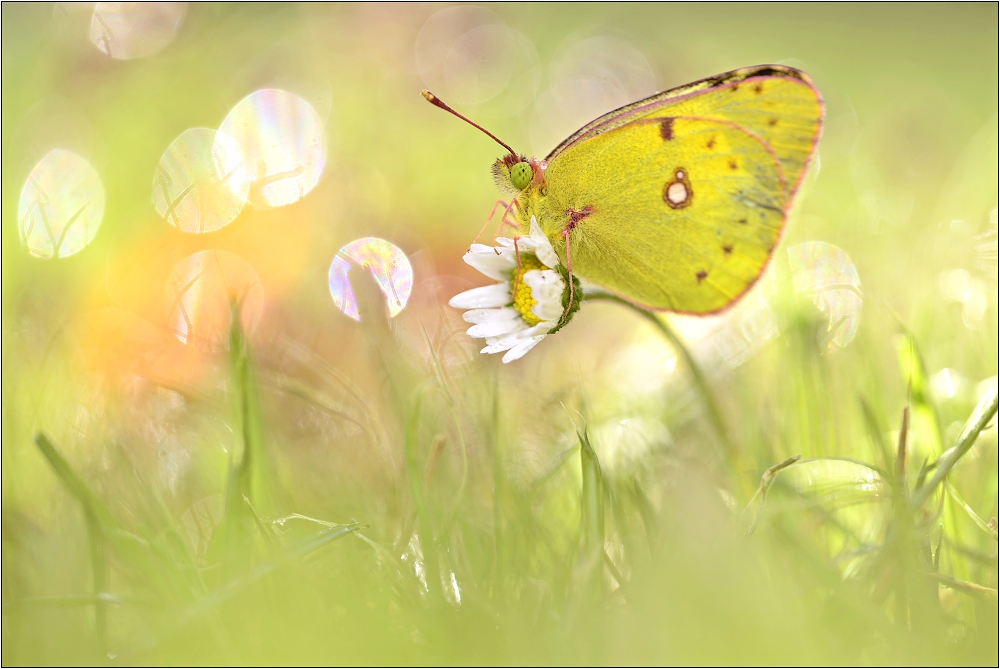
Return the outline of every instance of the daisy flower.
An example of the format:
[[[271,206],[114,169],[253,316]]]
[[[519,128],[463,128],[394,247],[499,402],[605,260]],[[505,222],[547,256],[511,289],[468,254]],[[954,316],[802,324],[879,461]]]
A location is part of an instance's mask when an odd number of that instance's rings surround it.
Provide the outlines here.
[[[470,337],[486,339],[486,345],[480,352],[490,354],[506,352],[501,361],[508,363],[521,358],[547,336],[561,329],[579,308],[582,292],[578,279],[573,278],[572,304],[570,304],[569,276],[535,218],[531,216],[529,235],[513,239],[497,237],[497,247],[474,243],[463,258],[465,262],[499,283],[468,290],[453,297],[449,303],[452,307],[469,310],[462,317],[473,326],[466,331]]]

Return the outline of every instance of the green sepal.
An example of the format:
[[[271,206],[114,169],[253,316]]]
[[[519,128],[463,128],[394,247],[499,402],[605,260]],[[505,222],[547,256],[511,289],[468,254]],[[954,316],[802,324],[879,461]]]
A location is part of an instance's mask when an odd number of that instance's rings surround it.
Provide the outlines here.
[[[574,276],[571,278],[567,268],[560,264],[556,269],[561,275],[565,283],[566,287],[563,292],[561,301],[564,311],[564,315],[560,318],[556,327],[550,330],[548,334],[553,334],[561,329],[571,320],[573,316],[580,308],[583,296],[583,292],[581,284],[578,278]],[[570,280],[572,280],[572,303],[570,303],[570,289],[569,291]]]

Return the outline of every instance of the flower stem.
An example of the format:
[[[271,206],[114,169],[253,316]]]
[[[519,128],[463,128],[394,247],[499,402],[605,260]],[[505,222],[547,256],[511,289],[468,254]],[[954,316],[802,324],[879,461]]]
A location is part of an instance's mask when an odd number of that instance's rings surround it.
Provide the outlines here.
[[[584,300],[604,300],[614,302],[627,307],[631,309],[651,323],[680,355],[691,374],[695,385],[702,398],[711,423],[717,434],[727,455],[731,457],[735,455],[735,451],[730,441],[726,425],[706,379],[700,368],[687,348],[669,325],[654,313],[627,301],[615,295],[601,290],[587,289],[584,296]]]

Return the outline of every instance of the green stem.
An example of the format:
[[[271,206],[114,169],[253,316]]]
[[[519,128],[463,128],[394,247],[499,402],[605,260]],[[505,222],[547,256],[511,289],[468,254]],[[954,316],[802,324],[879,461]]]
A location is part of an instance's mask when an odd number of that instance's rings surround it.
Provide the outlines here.
[[[426,585],[429,596],[434,603],[438,603],[442,600],[441,579],[437,557],[437,543],[426,501],[417,452],[423,392],[418,389],[414,402],[405,419],[404,446],[406,469],[407,476],[416,509],[419,539],[424,562]]]
[[[452,419],[461,451],[462,465],[462,473],[460,486],[456,493],[451,512],[442,529],[440,539],[443,540],[451,528],[461,504],[467,486],[469,465],[468,458],[468,451],[465,443],[460,420],[455,408],[458,404],[454,400],[447,384],[445,375],[441,367],[437,354],[429,336],[424,328],[424,336],[430,352],[438,384],[438,388],[443,395],[447,403],[449,414]]]
[[[711,423],[721,441],[727,455],[731,456],[735,455],[735,451],[730,441],[725,422],[702,371],[687,348],[669,325],[655,314],[612,294],[595,290],[588,290],[585,294],[585,300],[604,300],[614,302],[629,308],[652,324],[660,333],[682,357],[702,398]]]
[[[95,614],[95,626],[99,644],[103,653],[107,653],[107,603],[110,569],[105,532],[105,528],[115,528],[116,524],[108,509],[73,470],[44,433],[38,432],[35,437],[35,443],[67,490],[81,505],[85,519],[92,566]]]
[[[505,579],[504,568],[503,520],[501,506],[503,498],[503,480],[502,459],[500,451],[500,402],[498,378],[495,369],[491,375],[491,383],[492,391],[490,412],[489,441],[492,457],[493,479],[493,513],[495,560],[495,597],[503,597],[505,593],[504,584]]]

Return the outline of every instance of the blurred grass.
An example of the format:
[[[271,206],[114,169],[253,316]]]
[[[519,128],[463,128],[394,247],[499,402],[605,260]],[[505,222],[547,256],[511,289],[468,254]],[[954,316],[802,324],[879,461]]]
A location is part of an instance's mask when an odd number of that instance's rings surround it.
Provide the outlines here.
[[[446,299],[480,280],[458,261],[495,198],[488,170],[495,149],[421,100],[413,46],[424,21],[447,6],[191,5],[176,41],[153,58],[113,63],[53,17],[52,6],[3,4],[3,664],[995,664],[997,656],[997,77],[996,5],[492,5],[497,17],[535,44],[543,93],[555,63],[580,36],[611,35],[645,53],[659,89],[758,62],[786,61],[811,73],[829,104],[825,136],[765,288],[779,335],[764,340],[738,366],[714,362],[713,334],[746,327],[741,306],[726,319],[647,321],[616,303],[589,301],[570,326],[509,368],[476,353]],[[152,175],[163,149],[188,126],[216,127],[236,100],[268,83],[329,85],[328,159],[322,182],[303,201],[278,209],[249,209],[224,230],[187,236],[164,224],[149,204]],[[54,141],[87,156],[104,180],[108,207],[95,242],[75,257],[45,262],[27,256],[17,239],[17,200],[27,172]],[[258,329],[231,328],[226,352],[180,346],[166,329],[165,279],[178,260],[205,247],[237,252],[257,270],[268,302]],[[367,234],[390,238],[410,255],[416,278],[412,302],[397,319],[387,319],[376,288],[359,278],[360,325],[335,311],[325,284],[326,267],[340,245]],[[844,248],[857,268],[865,301],[854,341],[830,352],[827,317],[794,288],[784,248],[814,238]],[[463,109],[516,147],[531,147],[541,102],[514,113],[489,101]],[[977,320],[943,289],[945,273],[963,269],[986,302]],[[976,256],[993,211],[993,261]]]

